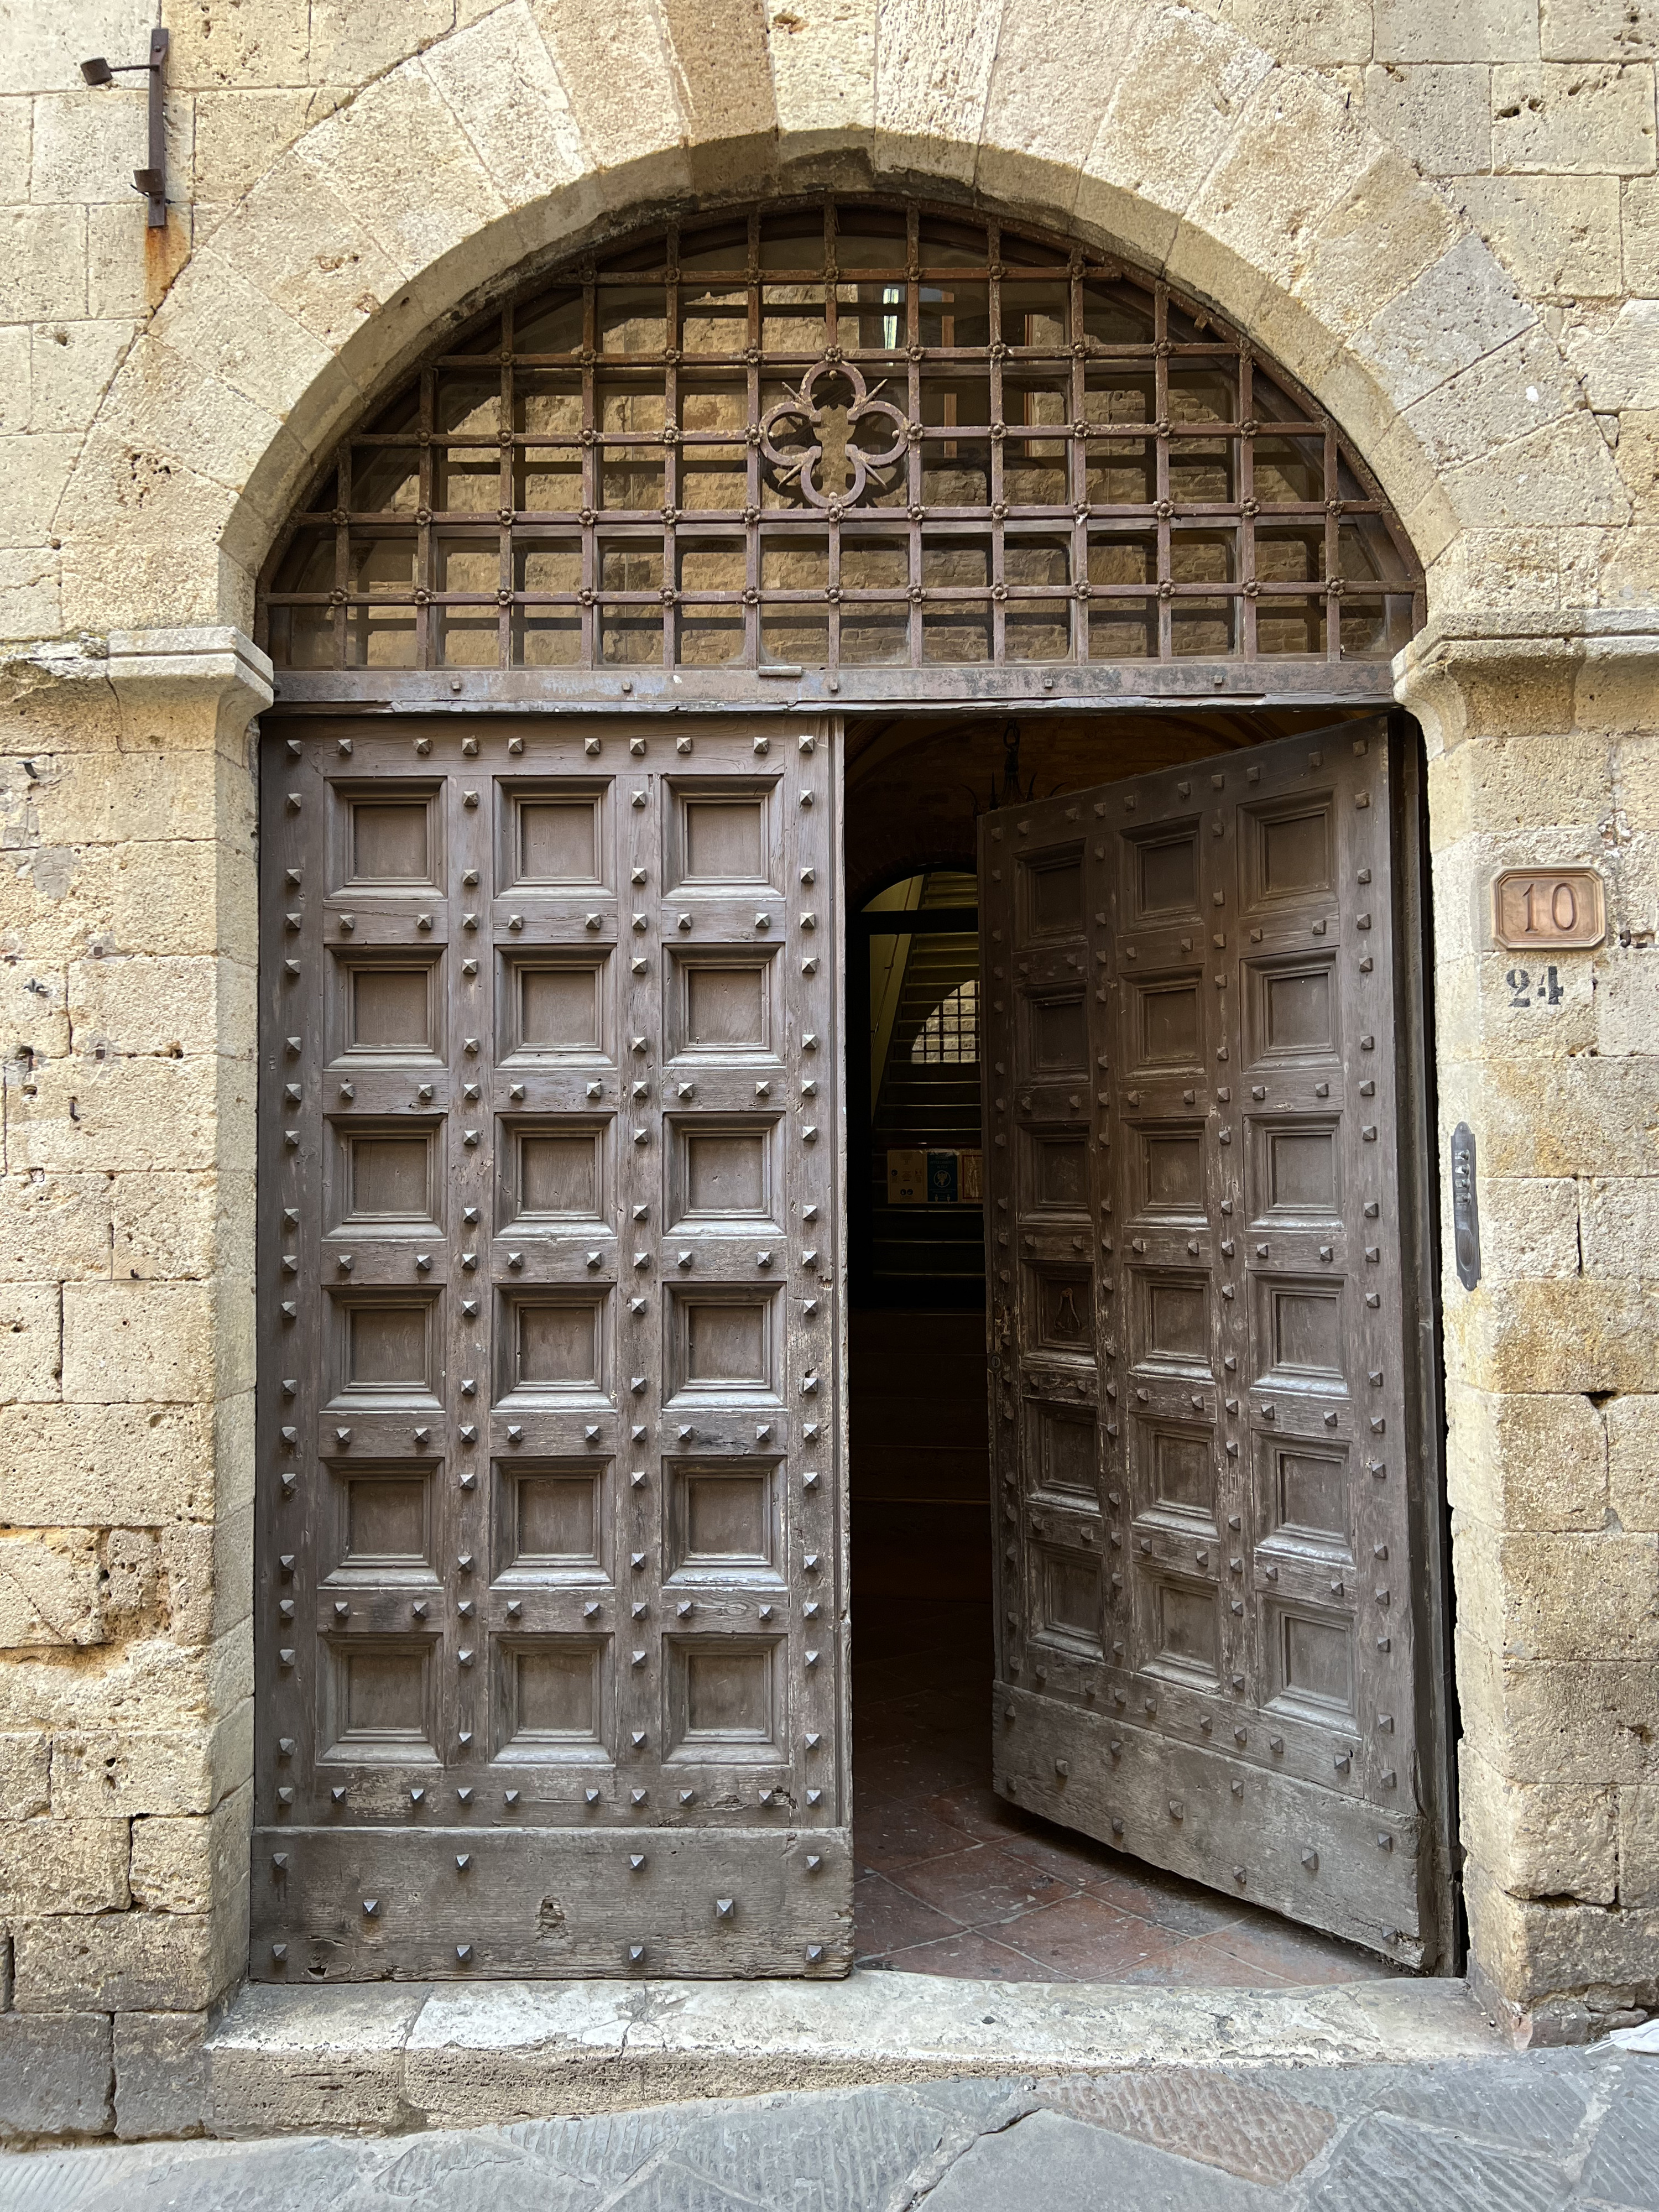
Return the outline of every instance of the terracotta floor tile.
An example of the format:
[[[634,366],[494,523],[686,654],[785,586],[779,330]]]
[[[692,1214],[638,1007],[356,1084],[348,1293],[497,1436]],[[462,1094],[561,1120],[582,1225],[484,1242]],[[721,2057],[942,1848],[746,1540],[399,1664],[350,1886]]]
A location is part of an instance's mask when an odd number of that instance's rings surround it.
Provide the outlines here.
[[[893,1971],[944,1975],[957,1978],[1029,1981],[1036,1978],[1032,1962],[1020,1953],[978,1931],[967,1929],[960,1934],[916,1945],[888,1954],[882,1963]]]
[[[966,1927],[977,1928],[1000,1922],[1073,1893],[1071,1885],[1057,1881],[1025,1862],[1015,1860],[990,1844],[980,1843],[944,1856],[915,1863],[893,1876],[899,1886],[945,1912]]]
[[[1004,1837],[1000,1846],[1011,1855],[1023,1859],[1053,1875],[1079,1886],[1094,1884],[1110,1869],[1112,1854],[1091,1838],[1068,1832],[1026,1815],[1024,1827]]]
[[[1218,1891],[1146,1869],[1113,1855],[1115,1859],[1085,1885],[1090,1893],[1116,1907],[1185,1937],[1203,1938],[1232,1926],[1240,1919],[1243,1909],[1238,1901]]]
[[[1180,1940],[1085,1895],[1075,1895],[1060,1903],[1024,1913],[998,1926],[997,1938],[1029,1956],[1046,1977],[1114,1982],[1139,1969],[1168,1966]]]
[[[1033,1834],[1040,1826],[1034,1816],[1003,1800],[991,1789],[988,1772],[981,1778],[969,1774],[954,1786],[943,1790],[932,1802],[932,1810],[977,1837],[998,1843]]]
[[[855,1789],[868,1782],[883,1792],[901,1790],[919,1803],[960,1789],[964,1778],[948,1746],[911,1735],[891,1743],[872,1743],[855,1735],[853,1762]]]
[[[856,1956],[861,1960],[879,1958],[890,1952],[927,1940],[960,1932],[955,1922],[920,1899],[899,1888],[880,1873],[858,1876],[854,1884],[854,1942]]]
[[[975,1849],[975,1839],[965,1832],[933,1814],[926,1805],[898,1795],[872,1799],[861,1794],[855,1799],[854,1860],[860,1869],[890,1872],[921,1860],[929,1860]]]
[[[1327,1986],[1361,1980],[1391,1978],[1401,1971],[1376,1955],[1312,1930],[1302,1929],[1262,1913],[1256,1913],[1206,1940],[1250,1966],[1261,1968],[1299,1986]]]
[[[988,1644],[963,1639],[967,1601],[930,1608],[897,1601],[855,1603],[853,1683],[855,1864],[861,1871],[855,1887],[856,1946],[861,1961],[905,1970],[1011,1979],[1121,1980],[1149,1984],[1226,1987],[1321,1985],[1376,1978],[1394,1970],[1367,1953],[1284,1923],[1229,1894],[1147,1866],[1011,1802],[991,1789],[991,1664]]]
[[[861,1753],[866,1758],[884,1752],[908,1751],[914,1747],[918,1732],[915,1717],[903,1706],[896,1705],[860,1711],[854,1735],[855,1756]],[[856,1708],[858,1692],[854,1684],[854,1697]]]

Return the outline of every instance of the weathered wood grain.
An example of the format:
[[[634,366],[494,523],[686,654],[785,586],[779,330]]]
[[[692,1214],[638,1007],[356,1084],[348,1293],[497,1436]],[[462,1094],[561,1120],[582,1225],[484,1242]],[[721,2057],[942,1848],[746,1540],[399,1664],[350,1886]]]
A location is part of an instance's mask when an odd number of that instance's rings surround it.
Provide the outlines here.
[[[996,1779],[1024,1803],[1148,1858],[1415,1963],[1436,1963],[1443,1938],[1440,1850],[1416,1850],[1424,1810],[1442,1795],[1421,1773],[1415,1659],[1431,1592],[1436,1475],[1408,1413],[1399,1058],[1392,782],[1401,770],[1384,722],[1376,719],[991,814],[981,823],[981,899],[986,929],[994,1511],[1000,1528]]]
[[[622,1972],[635,1893],[678,1936],[650,1972],[843,1972],[850,1957],[850,1863],[811,1842],[848,1824],[838,741],[829,725],[796,718],[699,722],[436,715],[276,722],[264,740],[258,1790],[252,1972],[264,1977],[468,1972],[487,1948],[491,1973]],[[705,1937],[702,1888],[738,1899]],[[796,1905],[792,1838],[817,1860]],[[550,1866],[559,1866],[557,1935],[550,1932]]]

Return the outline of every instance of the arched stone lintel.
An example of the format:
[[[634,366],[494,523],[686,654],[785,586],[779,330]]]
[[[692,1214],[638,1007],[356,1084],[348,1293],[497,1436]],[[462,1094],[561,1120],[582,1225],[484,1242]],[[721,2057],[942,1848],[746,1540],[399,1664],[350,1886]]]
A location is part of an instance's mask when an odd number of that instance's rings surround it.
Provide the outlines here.
[[[616,118],[601,113],[568,9],[518,1],[386,74],[291,146],[201,245],[106,394],[63,502],[69,620],[82,626],[251,620],[253,580],[282,522],[331,444],[443,328],[584,241],[681,205],[827,188],[917,191],[1070,229],[1207,301],[1311,391],[1376,470],[1431,574],[1482,510],[1436,454],[1458,447],[1459,380],[1538,319],[1461,220],[1324,85],[1193,11],[1155,3],[1131,10],[1061,82],[1030,57],[1076,49],[1077,27],[1046,28],[1036,0],[1005,0],[994,69],[977,47],[908,88],[888,77],[867,120],[847,94],[821,113],[782,80],[769,118],[738,100],[712,131],[652,91],[648,56],[638,99],[641,152],[618,161]],[[509,98],[498,50],[522,15],[553,58]],[[111,512],[143,507],[142,531],[112,532]],[[1431,399],[1441,418],[1432,442],[1413,416]],[[1610,494],[1598,478],[1586,491],[1599,522]],[[139,454],[149,479],[136,492],[125,482]]]

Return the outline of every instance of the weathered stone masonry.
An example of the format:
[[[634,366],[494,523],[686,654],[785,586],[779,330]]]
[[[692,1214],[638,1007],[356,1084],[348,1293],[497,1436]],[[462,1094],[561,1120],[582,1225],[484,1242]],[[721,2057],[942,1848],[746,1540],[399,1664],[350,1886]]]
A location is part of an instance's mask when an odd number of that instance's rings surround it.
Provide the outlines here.
[[[1316,393],[1374,466],[1429,570],[1431,622],[1395,672],[1430,746],[1439,1114],[1478,1131],[1487,1263],[1474,1297],[1447,1277],[1445,1334],[1468,1895],[1476,1976],[1535,2033],[1582,2033],[1598,2014],[1659,2001],[1659,198],[1653,100],[1659,19],[1644,0],[1012,1],[972,9],[948,0],[170,0],[170,227],[150,237],[126,175],[143,157],[142,94],[83,88],[80,58],[137,58],[156,10],[143,0],[66,0],[12,21],[0,95],[0,1915],[6,1934],[3,2118],[13,2128],[144,2134],[189,2124],[200,2021],[242,1971],[249,1796],[254,840],[248,723],[270,695],[251,629],[253,576],[316,457],[450,314],[556,251],[672,200],[835,181],[966,194],[1103,241],[1218,305]],[[1607,878],[1610,933],[1554,1010],[1516,1010],[1485,922],[1491,872],[1538,860],[1593,862]]]

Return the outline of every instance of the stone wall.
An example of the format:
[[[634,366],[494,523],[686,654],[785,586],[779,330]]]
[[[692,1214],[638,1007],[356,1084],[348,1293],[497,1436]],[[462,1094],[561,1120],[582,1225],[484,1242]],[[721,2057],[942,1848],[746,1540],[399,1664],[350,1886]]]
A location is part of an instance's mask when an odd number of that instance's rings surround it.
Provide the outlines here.
[[[1573,2033],[1597,2006],[1659,2001],[1659,1691],[1656,1161],[1654,636],[1659,633],[1659,209],[1653,100],[1659,21],[1648,0],[170,0],[169,225],[149,234],[127,173],[143,156],[142,94],[82,87],[77,61],[144,52],[151,0],[62,0],[7,15],[0,87],[0,638],[14,641],[0,687],[0,1920],[9,1930],[0,2027],[18,2126],[106,2127],[113,2051],[130,2054],[129,2132],[159,2124],[142,2083],[188,2077],[193,2026],[240,1971],[248,1773],[253,823],[246,725],[264,696],[258,656],[236,641],[270,538],[320,451],[447,316],[605,224],[678,197],[860,181],[969,193],[1109,242],[1220,306],[1317,394],[1374,464],[1429,568],[1432,623],[1401,673],[1431,742],[1441,1113],[1478,1129],[1488,1279],[1473,1299],[1449,1280],[1446,1333],[1472,1930],[1485,1984],[1537,2032]],[[1517,1017],[1479,927],[1486,878],[1499,860],[1589,856],[1607,872],[1617,935],[1550,1015]]]
[[[133,653],[118,636],[102,653],[10,662],[0,693],[8,743],[0,771],[5,859],[3,1157],[0,1202],[0,1906],[6,1959],[0,2051],[16,2068],[13,2124],[84,2130],[107,2104],[112,2038],[153,2068],[184,2031],[191,2054],[201,2017],[238,1975],[245,1954],[252,1729],[252,1334],[255,861],[248,717],[270,693],[223,633],[215,649]]]
[[[1497,641],[1431,633],[1409,653],[1402,688],[1428,736],[1442,1158],[1460,1119],[1477,1133],[1483,1273],[1473,1296],[1449,1279],[1445,1310],[1449,1486],[1453,1510],[1462,1818],[1472,1954],[1479,1980],[1546,2038],[1572,2037],[1627,2008],[1659,2008],[1659,624],[1652,631],[1576,641],[1541,634]],[[1534,963],[1492,946],[1486,885],[1499,869],[1541,864],[1595,866],[1607,884],[1609,932],[1601,949],[1556,960],[1556,1002]]]

